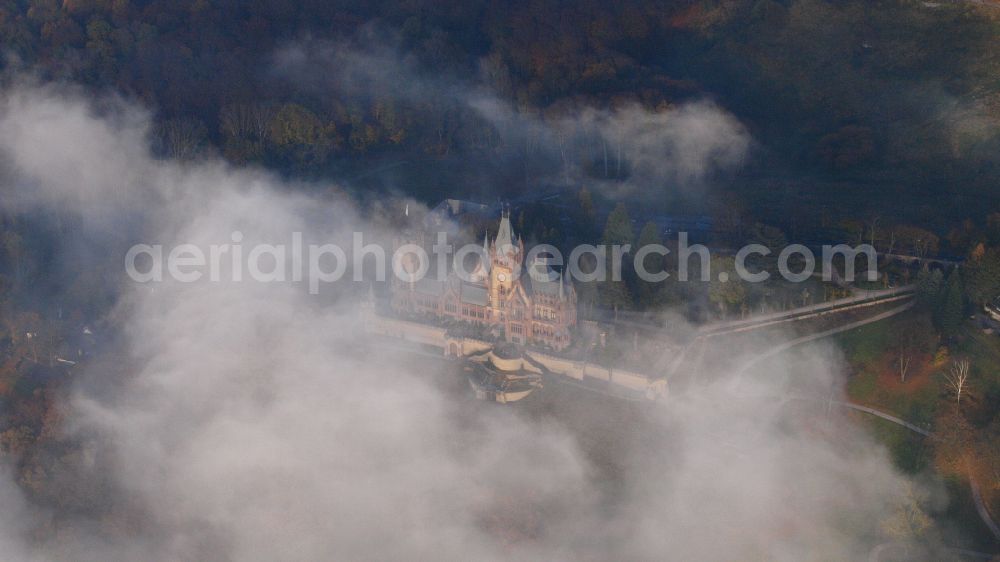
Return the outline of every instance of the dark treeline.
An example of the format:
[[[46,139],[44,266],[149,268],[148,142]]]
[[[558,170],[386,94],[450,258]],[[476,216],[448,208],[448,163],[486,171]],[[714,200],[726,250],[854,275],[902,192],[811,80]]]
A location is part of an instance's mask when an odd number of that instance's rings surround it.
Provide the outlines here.
[[[763,238],[769,228],[788,240],[868,242],[891,254],[993,257],[999,180],[995,162],[998,144],[996,12],[974,3],[931,4],[906,1],[749,0],[602,2],[240,2],[88,0],[5,0],[0,3],[0,36],[8,67],[85,84],[96,92],[117,92],[140,101],[154,112],[153,148],[165,156],[186,159],[216,153],[236,163],[257,163],[296,175],[349,178],[358,187],[389,184],[431,202],[446,197],[514,197],[537,181],[559,181],[572,185],[629,180],[629,154],[584,130],[572,138],[541,138],[516,122],[555,123],[586,108],[610,109],[636,103],[655,113],[692,99],[712,98],[746,124],[757,145],[737,174],[697,211],[713,216],[727,246]],[[13,217],[5,225],[4,274],[11,278],[30,276],[27,244],[42,240]],[[469,101],[479,91],[510,108],[513,118],[489,119]],[[605,220],[572,221],[586,232],[553,233],[554,224],[536,229],[541,237],[592,238]],[[625,201],[635,210],[669,198],[670,185],[646,185],[643,202]],[[608,211],[615,203],[591,185],[595,203]],[[647,217],[637,215],[636,233]]]
[[[274,54],[287,46],[320,40],[394,56],[411,77],[429,77],[462,89],[485,88],[522,114],[551,120],[582,106],[607,108],[633,101],[657,109],[692,98],[712,97],[745,122],[762,149],[747,165],[737,193],[761,214],[788,201],[802,207],[876,206],[908,199],[907,214],[943,233],[962,217],[960,208],[992,209],[997,204],[997,121],[995,16],[991,8],[969,3],[932,4],[904,1],[741,0],[608,2],[216,2],[186,1],[167,2],[8,0],[0,5],[0,36],[9,61],[90,85],[97,91],[122,91],[156,111],[156,145],[165,155],[186,158],[213,150],[236,162],[254,161],[296,173],[360,172],[390,156],[443,160],[471,155],[505,166],[532,147],[450,96],[400,94],[405,88],[376,84],[362,92],[341,87],[336,76],[317,88],[283,72]],[[608,175],[607,164],[578,167],[585,173]],[[954,208],[941,208],[942,195]],[[319,67],[312,74],[334,73]]]
[[[989,272],[995,259],[999,179],[994,160],[998,146],[996,12],[972,3],[932,5],[906,1],[749,0],[604,2],[263,2],[6,0],[0,3],[0,35],[8,67],[81,83],[98,93],[117,92],[140,101],[154,112],[153,148],[163,155],[186,160],[216,153],[236,163],[257,163],[298,176],[347,178],[358,188],[389,185],[431,202],[447,197],[513,197],[541,180],[586,185],[630,179],[629,154],[584,130],[564,138],[542,138],[518,123],[556,123],[587,108],[611,109],[637,103],[655,114],[692,99],[712,98],[746,124],[756,145],[739,172],[696,210],[713,217],[719,243],[728,246],[763,240],[870,242],[883,252],[973,259]],[[22,283],[38,293],[45,266],[35,262],[46,236],[31,230],[23,218],[9,217],[4,224],[1,272],[10,287]],[[591,185],[592,203],[604,211],[570,221],[577,231],[567,232],[539,208],[525,204],[532,234],[544,241],[593,241],[615,201]],[[670,185],[644,185],[630,202],[638,234],[647,218],[639,209],[670,213]],[[469,99],[481,92],[509,108],[513,116],[489,120]],[[660,301],[633,282],[630,295],[606,295],[614,304],[648,306]],[[984,303],[991,291],[975,289],[969,300]]]

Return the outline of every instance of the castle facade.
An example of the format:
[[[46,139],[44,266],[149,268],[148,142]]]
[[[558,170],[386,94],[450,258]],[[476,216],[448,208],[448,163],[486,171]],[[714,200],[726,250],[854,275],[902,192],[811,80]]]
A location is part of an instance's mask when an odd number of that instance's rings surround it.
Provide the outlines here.
[[[577,323],[577,296],[571,282],[553,270],[541,259],[525,266],[524,242],[513,233],[508,213],[501,216],[496,237],[491,241],[487,232],[484,240],[482,256],[471,274],[464,279],[452,270],[443,279],[435,278],[431,268],[423,278],[407,280],[393,279],[391,305],[396,314],[431,315],[442,321],[457,320],[484,327],[496,337],[507,342],[548,347],[558,351],[566,349],[572,342],[571,330]]]

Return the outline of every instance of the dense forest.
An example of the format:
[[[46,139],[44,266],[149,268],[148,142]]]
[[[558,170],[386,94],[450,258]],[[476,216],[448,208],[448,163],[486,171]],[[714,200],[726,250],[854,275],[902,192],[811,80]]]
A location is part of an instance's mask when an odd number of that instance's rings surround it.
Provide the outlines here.
[[[189,159],[209,150],[236,162],[258,162],[294,173],[350,177],[376,163],[433,162],[417,170],[448,178],[453,186],[469,180],[461,162],[494,167],[508,195],[540,180],[546,157],[523,128],[504,126],[452,92],[479,89],[509,105],[515,115],[554,123],[585,108],[612,108],[635,102],[654,112],[691,99],[714,99],[748,126],[759,151],[741,167],[733,190],[760,214],[788,212],[792,204],[813,214],[829,207],[880,207],[905,198],[911,218],[947,232],[946,220],[983,219],[964,216],[962,209],[987,208],[998,201],[996,159],[998,118],[996,14],[990,5],[970,2],[755,0],[600,2],[312,2],[308,3],[36,1],[7,0],[0,8],[0,32],[8,68],[22,67],[134,98],[156,111],[156,144],[165,155]],[[608,147],[577,142],[549,160],[576,158],[582,178],[629,174],[627,166],[606,166]],[[536,157],[539,175],[511,173],[511,163]],[[444,196],[429,189],[420,194],[429,201]],[[954,206],[943,216],[940,202],[943,197]],[[368,184],[386,180],[366,173]]]
[[[256,164],[299,178],[340,180],[362,200],[390,192],[434,203],[446,197],[514,199],[553,184],[567,192],[571,231],[546,219],[560,210],[521,201],[518,226],[531,237],[561,245],[593,241],[620,219],[608,214],[620,202],[634,242],[652,213],[699,213],[714,218],[714,242],[730,247],[753,241],[776,247],[780,241],[873,243],[881,252],[977,259],[968,283],[974,303],[989,301],[1000,233],[1000,170],[995,159],[1000,143],[998,9],[975,2],[740,0],[632,2],[619,5],[597,2],[433,2],[313,3],[34,1],[9,0],[0,6],[0,27],[8,76],[69,80],[102,95],[125,96],[154,112],[150,141],[160,156],[184,160],[219,155],[236,164]],[[712,127],[710,148],[720,170],[657,169],[641,151],[645,132],[637,120],[662,129]],[[34,294],[45,287],[47,259],[36,258],[58,233],[24,217],[6,217],[4,274],[12,280],[34,276]],[[684,298],[651,295],[633,282],[629,298],[614,297],[615,305],[643,307]]]

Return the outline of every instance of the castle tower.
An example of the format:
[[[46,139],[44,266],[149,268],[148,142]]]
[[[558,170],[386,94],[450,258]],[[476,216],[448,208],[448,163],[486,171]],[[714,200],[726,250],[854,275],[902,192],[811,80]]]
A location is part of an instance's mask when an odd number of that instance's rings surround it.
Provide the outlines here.
[[[514,233],[510,223],[509,212],[503,211],[497,235],[490,249],[491,263],[489,286],[490,305],[495,316],[499,314],[502,301],[509,295],[520,276],[524,250],[523,242]]]

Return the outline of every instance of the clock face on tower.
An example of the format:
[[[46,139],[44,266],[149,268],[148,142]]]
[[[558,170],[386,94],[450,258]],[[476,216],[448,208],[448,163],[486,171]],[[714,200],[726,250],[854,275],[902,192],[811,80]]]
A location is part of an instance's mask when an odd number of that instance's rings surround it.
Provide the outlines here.
[[[501,282],[506,282],[507,280],[507,274],[502,272],[498,274],[497,279]]]

